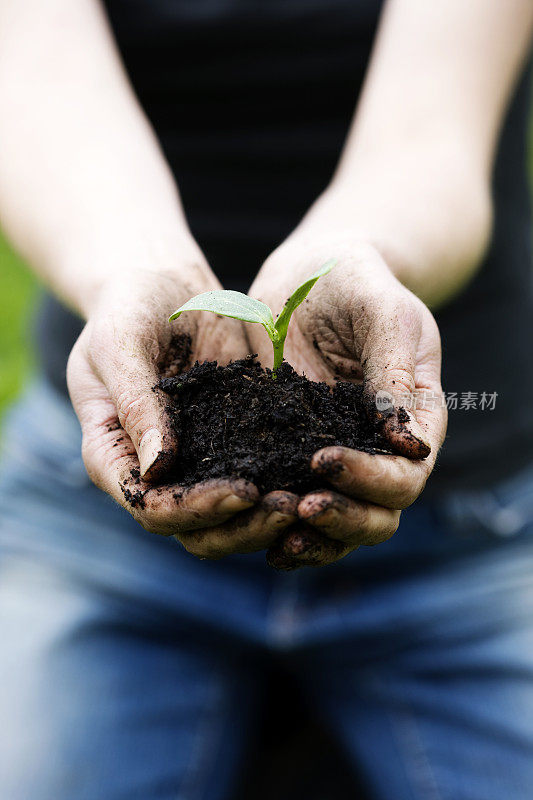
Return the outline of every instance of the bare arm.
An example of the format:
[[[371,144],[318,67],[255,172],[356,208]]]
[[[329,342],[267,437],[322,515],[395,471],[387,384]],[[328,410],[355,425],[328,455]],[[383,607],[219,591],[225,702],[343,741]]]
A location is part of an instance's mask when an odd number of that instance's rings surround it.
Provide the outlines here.
[[[175,266],[177,252],[183,253],[182,266],[190,263],[205,283],[213,280],[189,232],[180,204],[176,187],[150,127],[131,90],[104,17],[97,0],[0,0],[0,218],[5,231],[20,251],[60,296],[86,317],[100,286],[112,276],[140,269]]]
[[[431,0],[387,0],[364,89],[339,166],[329,190],[316,207],[318,224],[351,230],[352,234],[375,244],[402,282],[432,307],[440,304],[459,290],[479,264],[490,235],[491,221],[490,181],[496,143],[509,98],[529,49],[533,24],[533,4],[528,0]],[[314,226],[313,211],[307,220]]]

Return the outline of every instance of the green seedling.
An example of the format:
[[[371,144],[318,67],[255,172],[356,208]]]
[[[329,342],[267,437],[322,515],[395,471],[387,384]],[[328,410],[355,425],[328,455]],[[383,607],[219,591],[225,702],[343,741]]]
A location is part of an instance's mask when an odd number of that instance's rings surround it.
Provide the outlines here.
[[[318,279],[330,272],[337,260],[332,258],[299,286],[287,300],[275,322],[269,306],[240,292],[229,290],[213,290],[202,293],[190,299],[179,308],[170,316],[169,321],[176,319],[185,311],[207,311],[246,322],[262,324],[272,342],[274,354],[272,375],[275,379],[278,369],[283,361],[284,346],[291,317],[296,308],[302,303]]]

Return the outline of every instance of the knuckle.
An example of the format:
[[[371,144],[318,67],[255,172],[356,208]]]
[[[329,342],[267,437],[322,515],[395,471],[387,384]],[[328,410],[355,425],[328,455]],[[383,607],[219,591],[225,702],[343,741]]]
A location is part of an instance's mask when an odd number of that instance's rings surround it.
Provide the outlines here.
[[[147,532],[166,537],[177,534],[176,526],[172,526],[168,522],[163,520],[160,515],[146,508],[134,508],[128,505],[128,511],[133,517]]]
[[[111,474],[111,470],[118,472],[121,461],[129,454],[124,451],[127,444],[122,435],[119,441],[123,446],[115,449],[114,445],[117,444],[115,429],[104,432],[102,425],[92,425],[86,424],[83,431],[81,453],[86,468],[91,478],[95,475]],[[116,430],[122,433],[118,427]]]
[[[399,323],[402,327],[407,325],[415,328],[419,327],[420,313],[416,298],[405,291],[403,288],[397,293],[393,299],[394,314]]]
[[[365,460],[365,471],[363,476],[365,484],[374,487],[386,486],[390,479],[390,471],[387,463],[381,457],[373,457]]]
[[[66,374],[67,386],[74,406],[77,410],[85,401],[87,393],[87,387],[91,379],[94,379],[92,375],[91,368],[87,358],[84,332],[83,331],[71,350],[67,361]]]
[[[165,524],[161,521],[159,517],[152,512],[142,511],[144,510],[131,509],[130,512],[141,526],[148,532],[161,535],[167,535],[171,532],[166,530]]]
[[[391,509],[402,509],[413,503],[420,493],[422,486],[420,485],[421,475],[420,471],[406,458],[401,457],[391,456],[390,469],[386,470],[382,477],[382,485],[387,487],[386,497],[389,502],[383,504]]]
[[[411,486],[407,487],[398,488],[395,498],[395,504],[401,509],[405,509],[411,505],[416,499],[418,497],[419,491],[414,491]]]
[[[205,535],[199,534],[194,534],[183,538],[182,543],[185,549],[192,555],[200,559],[215,560],[219,559],[222,555],[219,548],[216,548]]]
[[[379,524],[375,524],[367,530],[361,542],[363,544],[367,546],[372,546],[383,543],[391,538],[398,529],[400,517],[400,511],[388,514],[388,519],[379,521]]]
[[[397,507],[401,509],[407,508],[409,506],[414,502],[420,493],[423,487],[418,484],[418,482],[414,482],[412,475],[404,474],[399,480],[396,487],[395,498]]]
[[[144,528],[153,532],[164,536],[185,534],[188,530],[187,522],[187,518],[180,518],[176,519],[171,502],[168,497],[163,493],[160,487],[152,487],[145,491],[143,508],[139,509],[139,521]]]
[[[151,517],[151,516],[130,506],[128,509],[130,513],[134,518],[147,532],[160,535],[161,531],[159,527]]]

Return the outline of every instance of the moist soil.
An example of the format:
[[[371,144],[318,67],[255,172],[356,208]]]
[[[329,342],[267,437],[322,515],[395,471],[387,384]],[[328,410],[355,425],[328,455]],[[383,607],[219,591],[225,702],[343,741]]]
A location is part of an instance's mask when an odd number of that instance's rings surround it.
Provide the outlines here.
[[[378,421],[371,419],[365,408],[361,386],[340,380],[332,388],[325,383],[313,382],[300,375],[285,361],[278,370],[276,379],[252,357],[219,367],[216,362],[196,363],[191,369],[176,376],[163,378],[158,385],[169,397],[168,411],[179,440],[179,460],[164,480],[186,487],[204,480],[222,477],[238,477],[254,482],[261,494],[274,490],[284,490],[301,494],[324,486],[324,478],[315,475],[310,468],[310,459],[316,451],[328,446],[340,445],[371,453],[391,453]]]

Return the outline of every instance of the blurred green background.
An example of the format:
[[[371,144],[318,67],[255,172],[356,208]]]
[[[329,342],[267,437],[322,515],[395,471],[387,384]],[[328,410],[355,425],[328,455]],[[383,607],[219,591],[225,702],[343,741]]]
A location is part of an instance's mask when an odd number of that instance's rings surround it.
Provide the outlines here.
[[[10,401],[16,397],[33,365],[32,349],[31,345],[32,327],[34,323],[33,314],[38,296],[38,291],[36,281],[20,259],[13,252],[0,234],[0,414],[1,415]]]

